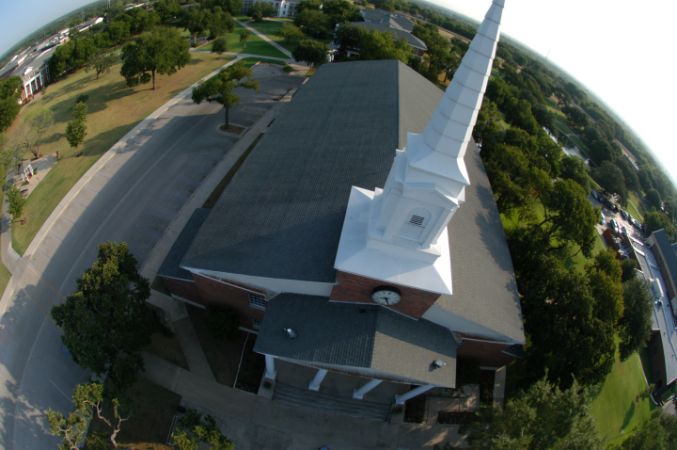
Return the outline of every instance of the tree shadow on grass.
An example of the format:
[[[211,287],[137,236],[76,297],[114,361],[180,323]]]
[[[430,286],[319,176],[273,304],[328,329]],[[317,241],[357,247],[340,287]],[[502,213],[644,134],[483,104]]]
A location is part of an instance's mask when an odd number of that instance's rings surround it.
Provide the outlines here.
[[[101,155],[110,149],[110,148],[136,125],[139,121],[135,121],[127,124],[121,125],[105,132],[100,133],[88,140],[82,150],[82,156],[97,156]]]
[[[54,132],[49,136],[43,139],[40,143],[40,145],[44,145],[53,143],[58,141],[65,135],[62,133],[58,132]]]
[[[626,412],[624,418],[623,422],[619,431],[625,430],[632,420],[634,416],[636,407],[636,403],[633,401],[630,407]]]
[[[87,96],[86,106],[89,114],[97,112],[106,109],[109,103],[121,98],[131,95],[135,93],[134,89],[128,87],[124,81],[120,81],[115,83],[103,85],[89,90],[84,91],[81,95]],[[68,98],[52,106],[56,122],[67,122],[71,119],[73,107],[75,103],[76,98]]]

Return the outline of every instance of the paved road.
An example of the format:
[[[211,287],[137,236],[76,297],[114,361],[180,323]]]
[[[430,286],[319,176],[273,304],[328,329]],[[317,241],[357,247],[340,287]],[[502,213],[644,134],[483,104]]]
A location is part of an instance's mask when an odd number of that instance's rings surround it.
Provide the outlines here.
[[[98,244],[107,240],[127,241],[140,262],[144,261],[175,215],[211,170],[227,153],[236,139],[217,130],[224,116],[219,104],[193,105],[190,100],[182,100],[162,114],[116,152],[73,198],[34,251],[19,262],[12,281],[13,294],[0,303],[0,449],[31,449],[54,448],[56,440],[45,433],[44,411],[49,407],[65,411],[70,409],[70,395],[74,386],[86,378],[86,374],[75,365],[60,341],[60,332],[49,317],[50,308],[74,290],[77,278],[95,259]],[[276,103],[270,99],[298,85],[300,81],[277,71],[277,75],[264,79],[260,93],[243,91],[241,105],[231,112],[232,121],[248,127]]]

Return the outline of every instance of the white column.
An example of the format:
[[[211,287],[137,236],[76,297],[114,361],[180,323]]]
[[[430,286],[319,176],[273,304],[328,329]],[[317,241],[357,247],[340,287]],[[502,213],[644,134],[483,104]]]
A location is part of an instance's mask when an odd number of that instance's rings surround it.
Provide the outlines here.
[[[430,385],[425,385],[419,386],[401,395],[395,395],[395,403],[398,405],[402,405],[408,400],[412,398],[428,391],[432,389],[437,386],[429,384]]]
[[[383,381],[379,379],[372,379],[359,388],[354,390],[352,397],[355,399],[362,400],[365,394],[366,394],[379,385]]]
[[[320,387],[321,384],[327,374],[328,371],[325,369],[318,369],[314,377],[311,381],[308,386],[308,389],[314,391],[319,391]]]
[[[264,375],[266,379],[273,380],[276,378],[275,361],[274,357],[271,355],[265,354],[265,360],[266,366]]]

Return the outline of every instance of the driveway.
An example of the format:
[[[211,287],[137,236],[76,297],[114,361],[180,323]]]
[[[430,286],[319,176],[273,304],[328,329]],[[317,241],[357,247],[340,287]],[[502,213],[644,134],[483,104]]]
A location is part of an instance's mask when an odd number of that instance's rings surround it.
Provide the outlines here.
[[[55,448],[57,440],[45,433],[44,411],[48,408],[66,411],[71,408],[70,395],[74,386],[86,378],[86,374],[74,363],[60,341],[60,332],[49,316],[50,308],[61,301],[75,289],[76,280],[95,258],[99,243],[109,240],[126,241],[142,265],[176,214],[217,164],[226,156],[237,138],[218,131],[224,116],[220,105],[207,103],[195,106],[189,98],[183,98],[153,120],[149,120],[134,136],[103,157],[103,162],[85,176],[86,182],[76,186],[66,199],[57,219],[45,224],[47,233],[39,233],[26,255],[18,263],[8,292],[0,302],[0,449],[28,449]],[[254,71],[261,84],[260,92],[244,90],[241,94],[241,105],[231,110],[231,122],[249,127],[278,103],[274,100],[300,84],[301,78],[288,76],[281,71],[255,66]]]

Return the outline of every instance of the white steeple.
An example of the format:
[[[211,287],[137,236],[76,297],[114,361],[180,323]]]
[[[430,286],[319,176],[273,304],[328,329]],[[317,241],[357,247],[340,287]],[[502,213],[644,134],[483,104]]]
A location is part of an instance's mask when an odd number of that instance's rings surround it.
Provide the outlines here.
[[[369,211],[362,211],[360,221],[366,221],[366,229],[363,233],[362,251],[356,247],[357,241],[348,246],[350,230],[357,232],[356,224],[351,223],[351,204],[357,205],[355,189],[351,195],[335,265],[337,269],[386,281],[392,281],[385,277],[389,259],[398,259],[398,263],[390,268],[390,277],[413,278],[397,272],[405,271],[408,259],[415,272],[425,265],[447,271],[447,277],[440,273],[440,281],[446,288],[437,290],[446,294],[451,292],[451,278],[448,257],[447,225],[465,197],[465,188],[470,182],[464,162],[464,155],[474,127],[491,71],[500,32],[500,21],[505,0],[493,0],[491,6],[423,133],[408,133],[406,147],[397,152],[384,188],[369,194]],[[448,260],[444,264],[438,260],[441,255]],[[382,265],[376,260],[383,259]]]

